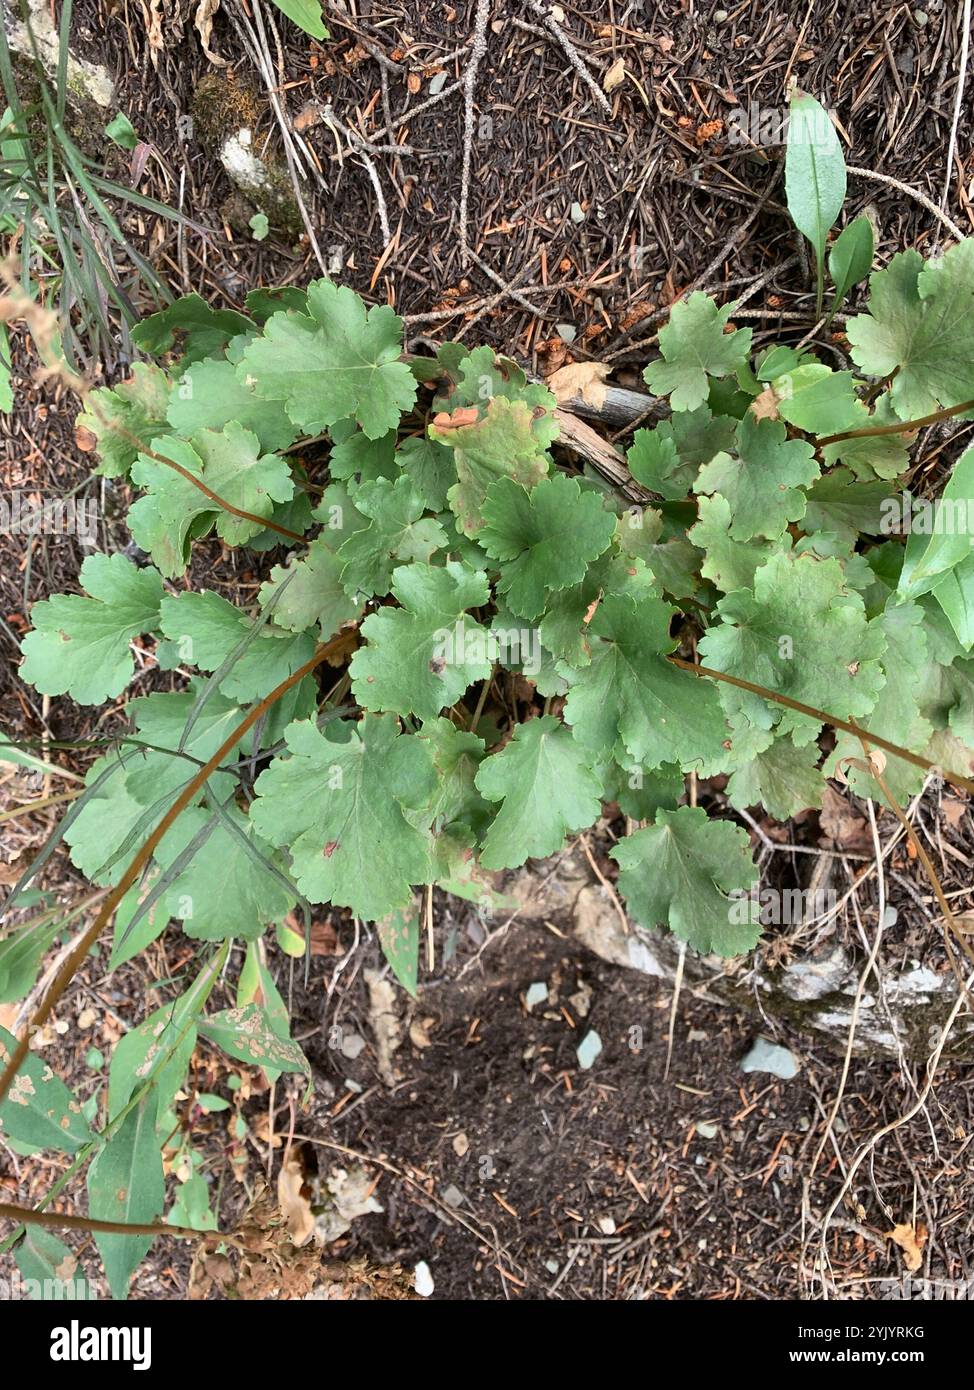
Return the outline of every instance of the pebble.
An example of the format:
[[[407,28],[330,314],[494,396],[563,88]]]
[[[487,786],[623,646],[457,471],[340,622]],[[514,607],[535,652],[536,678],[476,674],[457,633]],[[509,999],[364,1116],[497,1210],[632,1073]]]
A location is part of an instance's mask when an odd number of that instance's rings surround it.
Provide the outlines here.
[[[747,1054],[740,1063],[741,1070],[745,1072],[766,1072],[785,1080],[793,1078],[799,1069],[797,1060],[788,1049],[770,1042],[762,1037],[758,1037]]]
[[[580,1069],[589,1070],[602,1050],[602,1042],[597,1032],[589,1030],[577,1047],[576,1052]]]

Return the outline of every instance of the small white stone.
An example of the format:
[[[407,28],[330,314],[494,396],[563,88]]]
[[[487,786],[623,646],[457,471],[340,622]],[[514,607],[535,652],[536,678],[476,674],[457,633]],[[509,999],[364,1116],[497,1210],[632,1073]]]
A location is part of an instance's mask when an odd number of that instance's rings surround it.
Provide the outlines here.
[[[525,1006],[529,1011],[538,1005],[547,1001],[548,997],[548,988],[545,982],[541,981],[531,983],[525,995]]]

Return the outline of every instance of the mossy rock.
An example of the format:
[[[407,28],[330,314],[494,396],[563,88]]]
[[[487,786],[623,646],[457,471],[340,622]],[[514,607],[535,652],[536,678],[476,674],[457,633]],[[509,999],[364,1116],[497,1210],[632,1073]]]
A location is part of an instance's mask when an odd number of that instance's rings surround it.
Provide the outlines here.
[[[210,73],[203,77],[194,90],[190,112],[193,123],[193,135],[207,153],[218,155],[226,139],[242,128],[254,129],[264,110],[257,89],[249,83],[233,78],[231,74]]]
[[[236,232],[249,233],[249,221],[256,211],[264,214],[273,230],[291,239],[297,239],[305,229],[288,168],[284,160],[266,151],[257,156],[253,149],[257,124],[264,110],[264,105],[255,88],[224,74],[207,74],[196,87],[191,108],[194,134],[206,152],[219,160],[236,191],[221,207],[221,215]]]

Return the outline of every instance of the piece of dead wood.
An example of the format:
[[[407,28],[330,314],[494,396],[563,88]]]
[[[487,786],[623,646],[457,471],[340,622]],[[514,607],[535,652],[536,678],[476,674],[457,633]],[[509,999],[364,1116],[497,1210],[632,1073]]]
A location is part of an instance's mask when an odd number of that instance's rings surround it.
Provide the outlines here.
[[[402,1023],[398,1012],[395,985],[378,971],[366,970],[364,977],[369,993],[369,1020],[376,1042],[376,1060],[380,1075],[387,1086],[395,1086],[396,1077],[392,1058],[401,1045],[403,1034]]]
[[[624,455],[600,435],[589,425],[566,409],[560,408],[555,411],[555,418],[559,427],[558,444],[572,454],[590,464],[599,474],[631,500],[642,503],[649,501],[651,495],[634,480],[629,471]]]

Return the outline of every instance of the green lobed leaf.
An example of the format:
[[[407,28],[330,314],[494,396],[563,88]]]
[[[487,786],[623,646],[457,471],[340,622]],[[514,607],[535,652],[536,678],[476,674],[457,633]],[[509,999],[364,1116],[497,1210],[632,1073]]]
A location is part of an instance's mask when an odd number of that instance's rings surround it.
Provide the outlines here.
[[[674,667],[664,656],[677,646],[669,631],[673,610],[657,598],[647,597],[639,601],[610,595],[601,602],[589,625],[592,663],[582,668],[560,667],[570,686],[564,715],[577,740],[590,751],[608,758],[619,746],[625,751],[627,764],[638,764],[648,771],[672,761],[705,774],[720,767],[725,759],[726,726],[714,687]]]
[[[783,737],[747,759],[730,777],[727,788],[728,798],[732,805],[740,809],[757,806],[762,807],[776,820],[785,821],[807,808],[821,808],[824,780],[817,766],[821,753],[816,743],[798,747],[791,738]]]
[[[804,516],[807,498],[804,489],[820,475],[811,445],[802,440],[787,440],[784,425],[778,420],[756,419],[749,412],[737,427],[735,455],[720,453],[700,470],[694,488],[694,492],[720,495],[729,503],[731,517],[729,535],[733,540],[748,541],[757,536],[776,539],[783,535],[788,524]]]
[[[232,422],[255,435],[262,450],[270,452],[287,448],[297,436],[297,429],[286,413],[281,402],[263,399],[239,380],[235,367],[230,361],[208,358],[189,366],[172,388],[165,417],[173,429],[189,439],[203,430],[221,431]]]
[[[361,604],[348,596],[342,582],[342,575],[345,565],[333,548],[330,537],[325,533],[310,543],[303,555],[292,554],[287,564],[275,566],[260,588],[260,602],[265,609],[278,597],[273,609],[273,623],[294,633],[300,633],[319,625],[322,639],[326,640],[338,632],[342,626],[355,620],[361,611]]]
[[[692,410],[706,403],[710,379],[731,376],[746,365],[751,347],[751,328],[726,331],[735,306],[732,302],[720,309],[710,296],[697,291],[692,294],[687,302],[678,301],[673,305],[668,323],[660,330],[659,342],[663,360],[647,367],[642,375],[653,394],[669,396],[673,412]]]
[[[588,754],[560,721],[549,715],[515,726],[513,736],[501,751],[483,760],[476,775],[476,787],[488,800],[502,803],[487,831],[480,857],[483,866],[490,869],[517,867],[530,857],[544,858],[560,850],[567,835],[591,825],[599,816],[601,785]]]
[[[616,527],[616,518],[604,506],[597,492],[582,491],[576,480],[560,472],[537,483],[530,491],[509,478],[498,479],[488,487],[482,509],[485,524],[478,534],[478,542],[491,557],[502,562],[496,587],[516,615],[529,619],[537,618],[543,611],[548,593],[564,589],[583,580],[590,563],[606,551]]]
[[[938,261],[925,262],[913,248],[893,256],[887,269],[871,275],[868,312],[851,318],[846,327],[852,358],[863,371],[880,378],[891,377],[890,400],[901,420],[910,420],[974,398],[974,359],[969,346],[974,334],[974,239],[968,238],[952,248]]]
[[[183,352],[180,366],[184,370],[196,362],[220,354],[235,335],[252,335],[255,325],[249,318],[234,311],[213,309],[195,292],[178,299],[164,309],[143,319],[132,331],[132,341],[142,351],[153,356],[161,356],[174,348],[177,338],[182,342]]]
[[[469,609],[488,603],[490,586],[483,571],[472,572],[452,560],[442,567],[415,563],[395,569],[391,589],[402,608],[384,608],[366,618],[360,630],[367,643],[356,652],[349,668],[353,690],[362,708],[416,715],[423,720],[435,719],[440,710],[453,704],[474,681],[490,676],[492,668],[487,635],[481,624],[464,616]]]
[[[77,418],[77,427],[93,435],[100,462],[94,472],[110,477],[125,477],[138,455],[140,443],[144,448],[165,425],[170,387],[168,375],[153,363],[133,363],[131,377],[112,388],[98,388],[90,393],[88,406]]]
[[[388,592],[397,562],[428,561],[436,551],[447,546],[447,533],[439,522],[425,515],[424,503],[408,476],[401,476],[394,483],[382,478],[360,487],[355,494],[354,505],[369,520],[366,526],[347,537],[337,554],[343,565],[342,582],[349,595],[380,595]]]
[[[269,846],[257,835],[249,819],[231,804],[225,813],[239,833],[235,835],[225,824],[218,824],[167,892],[172,916],[180,921],[188,937],[210,941],[239,937],[248,941],[261,935],[269,924],[283,917],[295,904],[298,896],[287,892],[283,882],[246,849],[245,840],[274,867],[281,868]],[[213,813],[200,807],[183,811],[156,851],[156,860],[164,869],[170,867],[197,835]]]
[[[320,733],[311,722],[295,722],[285,733],[290,757],[276,757],[257,780],[251,815],[257,830],[271,845],[289,848],[294,876],[302,892],[313,902],[334,902],[369,920],[377,920],[408,903],[412,886],[429,881],[431,866],[428,836],[407,821],[404,811],[428,805],[435,785],[431,756],[420,740],[401,735],[394,715],[366,715],[357,725],[344,720]]]
[[[635,919],[646,928],[668,925],[675,935],[701,952],[730,956],[751,950],[761,933],[756,904],[740,895],[748,893],[757,880],[746,832],[727,821],[710,820],[703,808],[683,806],[674,811],[658,810],[654,824],[634,832],[609,852],[620,865],[619,886]]]
[[[361,299],[349,288],[318,279],[308,287],[308,313],[283,312],[270,316],[262,332],[245,349],[237,372],[242,382],[264,398],[283,401],[293,423],[312,436],[344,419],[355,418],[369,438],[378,439],[396,427],[403,412],[411,409],[417,388],[409,368],[399,360],[402,349],[402,320],[386,305],[367,310]]]
[[[855,394],[855,380],[851,372],[837,372],[820,363],[806,363],[776,377],[774,384],[778,414],[799,429],[817,435],[830,435],[853,427],[857,420],[858,399]]]
[[[24,638],[21,677],[43,694],[58,695],[68,693],[81,704],[99,704],[120,694],[131,681],[135,668],[128,644],[141,633],[151,632],[158,626],[162,587],[161,575],[151,567],[140,570],[123,555],[90,555],[81,566],[80,581],[89,596],[61,595],[34,604],[31,615],[34,629]]]
[[[458,481],[448,490],[448,500],[457,520],[457,529],[468,535],[476,535],[483,524],[482,510],[488,487],[499,478],[506,478],[530,488],[547,476],[551,462],[546,450],[558,433],[554,418],[539,406],[533,411],[525,400],[497,396],[489,399],[477,422],[458,424],[435,421],[429,427],[430,437],[452,449]]]
[[[689,539],[704,552],[700,573],[725,594],[740,588],[752,588],[755,571],[779,550],[790,548],[790,536],[785,533],[773,541],[761,539],[744,541],[733,539],[731,504],[723,495],[701,496],[698,505],[698,521],[687,534]]]
[[[252,629],[252,623],[238,608],[212,591],[200,593],[184,592],[176,597],[165,596],[161,602],[159,626],[162,632],[176,646],[182,660],[210,672],[218,671]],[[309,634],[284,632],[268,624],[253,639],[220,684],[220,691],[227,698],[246,702],[262,698],[309,660],[314,649],[314,640]]]
[[[130,532],[138,545],[150,555],[164,577],[175,578],[183,574],[189,562],[191,541],[207,533],[213,527],[217,505],[183,474],[156,459],[141,454],[131,468],[132,482],[146,491],[130,507],[127,520]],[[152,440],[151,451],[164,459],[169,459],[194,477],[203,478],[203,460],[189,442],[171,436]]]
[[[753,590],[738,590],[727,595],[716,607],[721,621],[710,628],[698,644],[702,664],[745,679],[844,719],[866,717],[871,711],[884,681],[880,661],[886,647],[881,632],[868,625],[861,597],[847,588],[840,563],[834,558],[820,559],[812,554],[777,553],[756,571]],[[800,744],[810,743],[819,729],[807,716],[785,709],[780,717],[780,731],[793,733]]]

